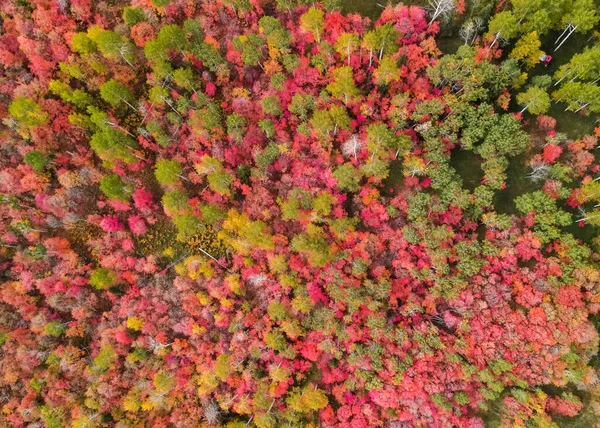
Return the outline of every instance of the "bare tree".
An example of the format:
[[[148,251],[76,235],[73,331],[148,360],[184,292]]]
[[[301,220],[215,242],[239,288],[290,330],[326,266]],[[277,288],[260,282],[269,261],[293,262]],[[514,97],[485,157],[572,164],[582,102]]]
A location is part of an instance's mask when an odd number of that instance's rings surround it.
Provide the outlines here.
[[[454,0],[429,0],[430,10],[432,10],[432,16],[430,21],[428,25],[431,25],[434,21],[440,17],[446,17],[455,10],[456,6]]]
[[[459,37],[463,40],[465,45],[471,45],[475,40],[483,28],[483,19],[477,17],[464,23],[459,31]]]
[[[525,176],[532,181],[537,182],[542,181],[546,179],[550,171],[550,166],[543,162],[537,164],[531,165],[532,171]]]
[[[363,146],[363,144],[358,137],[358,135],[353,135],[343,144],[342,149],[343,154],[347,157],[354,156],[355,160],[357,158],[357,154]]]

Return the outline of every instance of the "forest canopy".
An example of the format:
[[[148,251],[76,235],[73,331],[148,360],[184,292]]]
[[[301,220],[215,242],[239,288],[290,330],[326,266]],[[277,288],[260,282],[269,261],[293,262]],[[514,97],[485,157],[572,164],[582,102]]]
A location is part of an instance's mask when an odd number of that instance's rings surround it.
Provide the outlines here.
[[[600,111],[598,5],[592,0],[429,1],[420,5],[388,4],[375,19],[348,11],[345,1],[239,0],[3,0],[0,11],[0,426],[14,427],[356,427],[592,427],[600,418],[599,341],[600,305],[600,171],[597,118]]]

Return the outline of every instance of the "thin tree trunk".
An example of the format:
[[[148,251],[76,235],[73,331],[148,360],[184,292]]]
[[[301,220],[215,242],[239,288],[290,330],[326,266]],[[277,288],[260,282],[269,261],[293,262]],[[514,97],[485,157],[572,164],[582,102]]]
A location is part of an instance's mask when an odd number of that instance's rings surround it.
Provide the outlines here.
[[[570,28],[571,26],[570,22],[566,27],[565,29],[557,39],[554,44],[556,45],[567,32]]]
[[[121,98],[121,102],[122,101],[125,103],[131,108],[135,111],[138,112],[138,110],[132,105],[127,101],[125,99]]]
[[[348,66],[350,66],[350,42],[348,42],[347,51],[347,58]]]
[[[493,48],[496,43],[501,36],[501,33],[497,33],[495,38],[493,42],[490,46],[490,48]]]
[[[554,52],[556,52],[570,37],[575,31],[577,28],[577,26],[574,26],[570,33],[566,36],[562,42],[555,48]]]

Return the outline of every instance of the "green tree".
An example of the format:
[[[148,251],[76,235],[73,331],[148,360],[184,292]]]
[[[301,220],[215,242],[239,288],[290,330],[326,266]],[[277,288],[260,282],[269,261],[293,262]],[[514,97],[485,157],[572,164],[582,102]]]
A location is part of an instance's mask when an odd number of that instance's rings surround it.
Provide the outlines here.
[[[192,69],[186,67],[182,67],[177,69],[173,73],[173,78],[175,83],[179,86],[187,90],[189,90],[195,93],[196,91],[196,83],[198,79]]]
[[[207,175],[207,179],[210,189],[219,194],[224,195],[231,195],[231,185],[234,180],[234,176],[225,170],[221,170]]]
[[[384,57],[380,62],[379,67],[374,71],[375,80],[378,85],[386,85],[399,77],[399,68],[396,61],[391,57]]]
[[[525,92],[519,93],[517,96],[517,102],[525,107],[521,110],[521,114],[527,110],[529,110],[532,114],[537,115],[546,113],[550,107],[550,98],[545,89],[533,86]]]
[[[39,173],[45,172],[44,171],[49,162],[48,158],[41,152],[36,150],[33,150],[26,153],[23,158],[26,163],[31,166],[33,170]]]
[[[300,21],[301,28],[306,31],[311,32],[314,36],[315,40],[320,44],[320,34],[322,33],[324,21],[324,12],[321,10],[314,7],[311,7],[308,11],[301,16]]]
[[[101,371],[107,370],[113,365],[114,361],[118,357],[113,347],[109,344],[110,345],[105,345],[101,348],[99,353],[94,359],[94,364],[97,369]]]
[[[177,228],[178,232],[178,239],[184,240],[195,235],[199,232],[202,225],[200,221],[195,215],[190,213],[185,214],[177,215],[173,217],[173,222]]]
[[[518,36],[520,32],[520,25],[517,19],[514,15],[512,11],[504,11],[494,15],[490,20],[488,25],[489,31],[494,37],[491,47],[492,47],[500,40],[508,41]]]
[[[232,41],[235,49],[241,52],[242,60],[246,65],[253,66],[258,65],[262,66],[261,62],[264,57],[263,49],[265,42],[263,38],[253,33],[240,37],[235,37]]]
[[[127,25],[131,27],[141,22],[145,22],[146,20],[144,9],[140,7],[134,7],[126,6],[123,11],[123,19]]]
[[[333,131],[335,135],[338,129],[346,129],[346,130],[350,128],[351,120],[347,112],[346,108],[342,106],[334,105],[329,109],[329,113],[331,120],[334,125],[334,129]]]
[[[171,24],[167,25],[163,25],[160,29],[157,38],[161,46],[165,49],[174,51],[178,53],[182,53],[188,47],[188,43],[184,29],[179,26],[175,24]]]
[[[42,125],[46,123],[48,119],[48,114],[42,109],[41,105],[37,104],[34,99],[23,97],[18,97],[8,106],[9,114],[15,118],[20,123],[26,126],[33,127]]]
[[[97,290],[103,290],[109,288],[113,286],[117,283],[117,276],[115,271],[110,269],[104,268],[97,268],[91,275],[89,281],[90,285],[94,286]]]
[[[302,391],[296,391],[288,396],[286,399],[286,403],[294,410],[301,413],[307,413],[314,410],[318,410],[326,407],[328,403],[328,399],[324,392],[316,388],[316,386],[307,385]]]
[[[327,90],[334,96],[339,97],[343,96],[346,103],[348,103],[349,98],[356,96],[360,93],[359,89],[355,85],[352,68],[347,66],[336,68],[333,72],[334,81],[327,86]]]
[[[300,93],[296,93],[292,98],[290,105],[288,106],[288,110],[292,113],[297,115],[304,120],[308,117],[308,113],[314,109],[315,103],[315,98],[313,95]]]
[[[554,86],[559,86],[564,80],[570,79],[567,81],[595,81],[600,73],[600,45],[597,44],[592,47],[585,47],[583,52],[573,55],[569,62],[560,66],[554,77],[557,80]]]
[[[397,136],[393,130],[383,123],[376,123],[368,126],[367,129],[367,148],[371,154],[371,158],[384,158],[387,150],[390,149],[396,149],[396,157],[399,152],[403,152],[409,149],[411,145],[410,137],[403,135]]]
[[[276,96],[265,96],[261,101],[262,109],[264,113],[276,116],[280,116],[283,112],[281,106],[279,98]]]
[[[169,160],[165,159],[162,159],[157,161],[155,165],[155,169],[154,173],[157,180],[161,185],[165,186],[171,186],[177,184],[179,178],[188,180],[181,176],[182,170],[181,163],[173,159]]]
[[[359,41],[358,36],[354,33],[349,33],[345,32],[340,35],[336,41],[335,47],[337,52],[341,55],[345,55],[347,58],[347,62],[350,66],[350,60],[351,56],[359,45]]]
[[[116,200],[125,202],[129,201],[134,190],[132,185],[124,182],[117,174],[112,174],[102,178],[100,182],[100,188],[102,192],[106,195],[106,197],[112,200]]]
[[[71,46],[73,51],[84,55],[91,54],[97,50],[97,46],[95,42],[89,38],[87,34],[83,32],[79,32],[74,34],[71,40]]]
[[[192,45],[191,52],[203,62],[204,66],[208,68],[210,71],[215,72],[218,70],[219,65],[223,63],[224,59],[218,49],[213,45],[209,43],[203,42],[201,43]]]
[[[65,333],[67,329],[67,325],[56,321],[54,321],[47,323],[44,327],[44,334],[48,336],[56,337],[60,337],[61,336]]]
[[[231,191],[230,187],[234,180],[234,176],[223,168],[222,164],[219,160],[206,155],[205,154],[202,158],[200,163],[195,166],[196,171],[201,175],[206,175],[209,186],[213,191],[223,195],[229,195]]]
[[[577,32],[581,34],[585,34],[596,26],[600,18],[597,14],[597,9],[593,0],[574,0],[570,6],[566,10],[562,17],[562,23],[565,29],[561,35],[557,39],[555,43],[555,52],[568,40],[573,33]]]
[[[133,67],[134,55],[134,45],[122,36],[115,32],[111,31],[101,31],[94,37],[94,41],[96,44],[98,49],[106,59],[113,61],[120,59],[126,62],[129,66]]]
[[[105,130],[94,133],[90,141],[90,146],[102,160],[111,163],[117,160],[121,161],[127,164],[134,164],[139,157],[132,152],[138,147],[136,142],[129,136],[117,130],[109,128]]]
[[[328,110],[316,110],[313,115],[310,122],[311,125],[317,134],[322,137],[328,136],[330,132],[334,130],[335,126],[330,113]]]
[[[111,79],[103,84],[100,89],[100,93],[102,98],[111,105],[115,107],[122,102],[124,103],[137,112],[138,110],[131,103],[135,102],[135,98],[132,92],[126,87],[115,80]]]
[[[583,82],[571,81],[559,87],[561,88],[553,93],[553,98],[556,100],[567,104],[567,109],[576,112],[583,110],[586,115],[591,112],[600,113],[600,87],[592,82]]]
[[[187,195],[181,190],[173,190],[175,191],[165,192],[162,198],[162,203],[165,210],[172,216],[180,215],[190,211],[191,207],[188,201]]]
[[[571,225],[571,215],[557,207],[557,201],[542,191],[534,191],[536,192],[523,194],[515,199],[515,206],[519,212],[526,215],[534,214],[534,231],[542,243],[548,243],[555,239],[558,239],[561,235],[560,227]]]
[[[378,52],[378,57],[380,61],[384,55],[396,53],[398,47],[397,42],[399,33],[391,23],[387,23],[377,27],[373,30],[366,33],[364,37],[364,45],[369,51],[370,58],[369,65],[371,66],[374,51]]]
[[[304,253],[307,255],[310,264],[316,267],[322,267],[331,261],[332,255],[332,251],[326,239],[325,238],[321,229],[315,227],[311,227],[308,232],[297,235],[293,238],[290,245],[293,251]]]
[[[334,170],[333,175],[336,179],[338,183],[338,187],[343,191],[348,192],[357,192],[360,188],[360,174],[351,164],[345,164],[338,167]]]

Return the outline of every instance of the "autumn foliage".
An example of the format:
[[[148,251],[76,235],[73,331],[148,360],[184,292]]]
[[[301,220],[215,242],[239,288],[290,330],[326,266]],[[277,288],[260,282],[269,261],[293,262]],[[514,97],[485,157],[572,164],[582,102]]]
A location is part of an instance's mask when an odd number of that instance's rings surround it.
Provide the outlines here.
[[[569,386],[596,397],[598,337],[593,321],[600,308],[599,243],[585,244],[571,234],[575,208],[587,209],[586,228],[599,224],[600,185],[594,180],[596,136],[572,140],[554,131],[555,121],[543,115],[529,135],[516,115],[504,112],[508,90],[518,84],[519,64],[488,47],[463,46],[455,55],[442,56],[435,42],[440,23],[430,23],[423,8],[412,6],[386,7],[378,21],[287,1],[111,1],[6,0],[0,4],[0,93],[0,366],[0,426],[77,426],[369,427],[376,426],[484,427],[482,415],[499,409],[502,426],[552,426],[552,417],[574,417],[585,405]],[[507,195],[508,161],[521,154],[527,158],[537,190],[516,197],[511,214],[495,206]],[[483,175],[473,191],[467,189],[450,158],[463,149],[482,160]]]

